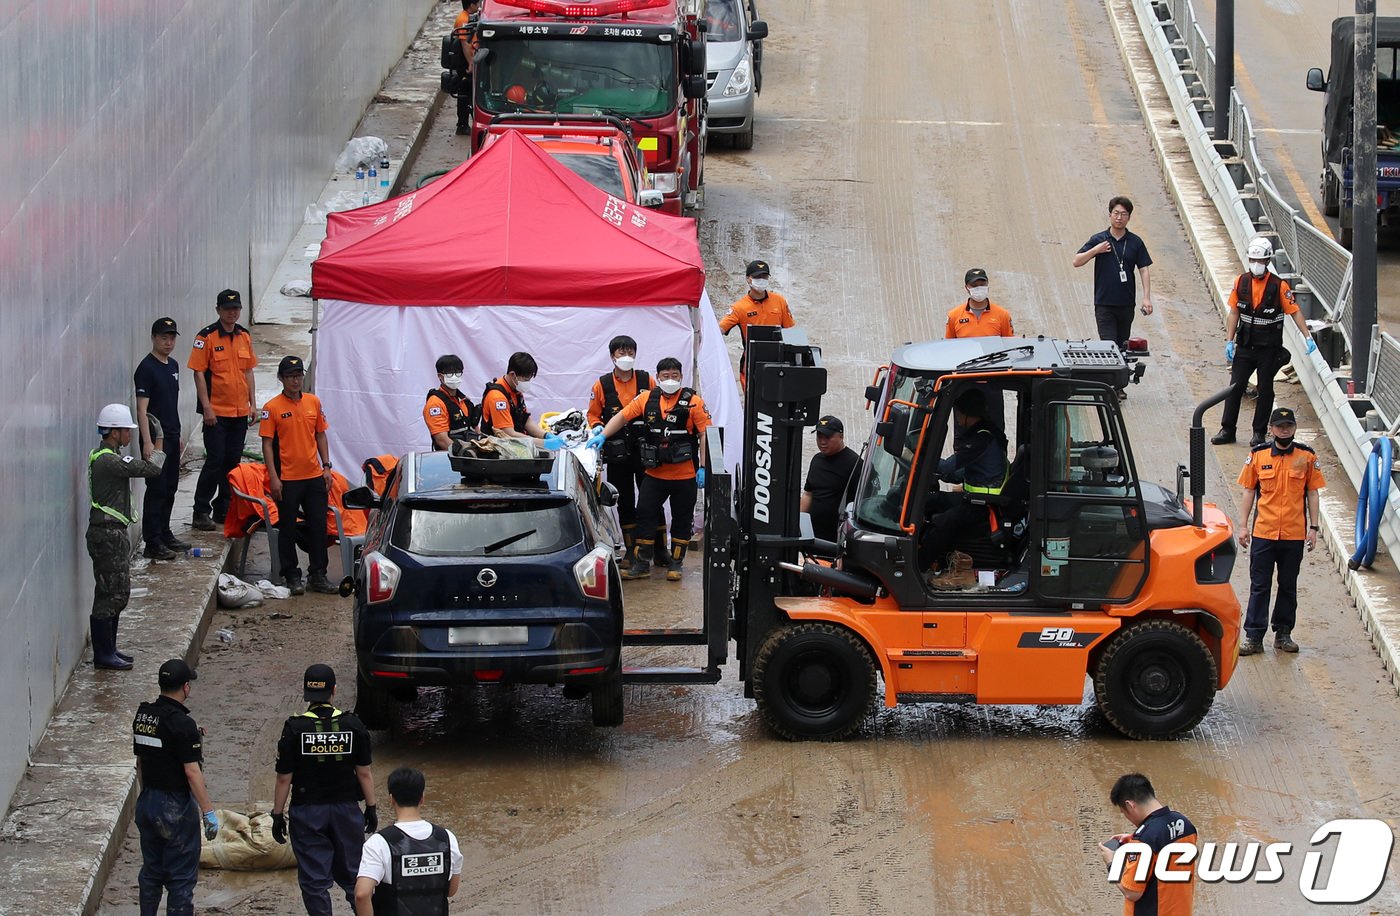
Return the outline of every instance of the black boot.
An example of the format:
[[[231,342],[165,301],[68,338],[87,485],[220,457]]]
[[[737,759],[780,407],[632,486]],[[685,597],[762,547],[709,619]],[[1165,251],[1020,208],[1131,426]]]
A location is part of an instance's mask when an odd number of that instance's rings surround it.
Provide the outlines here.
[[[124,660],[115,654],[115,618],[100,618],[90,615],[90,628],[94,657],[94,667],[99,669],[126,670],[132,668],[132,662]]]
[[[1230,444],[1236,441],[1235,429],[1222,427],[1216,435],[1211,438],[1211,444],[1216,445]]]
[[[650,578],[653,552],[653,542],[639,538],[636,542],[635,556],[629,568],[620,574],[622,579],[627,580]]]
[[[119,615],[111,619],[111,623],[113,642],[113,651],[116,656],[127,662],[133,662],[135,657],[116,648],[116,636],[119,629]]]
[[[689,545],[689,540],[677,540],[673,538],[671,544],[671,560],[670,567],[666,575],[668,581],[680,581],[682,577],[682,567]]]
[[[634,525],[627,525],[622,528],[624,547],[624,555],[618,565],[620,570],[624,571],[630,568],[634,560],[636,538]]]
[[[653,553],[654,555],[653,563],[659,568],[664,568],[670,566],[670,553],[667,546],[668,542],[667,538],[668,533],[664,527],[656,530]]]

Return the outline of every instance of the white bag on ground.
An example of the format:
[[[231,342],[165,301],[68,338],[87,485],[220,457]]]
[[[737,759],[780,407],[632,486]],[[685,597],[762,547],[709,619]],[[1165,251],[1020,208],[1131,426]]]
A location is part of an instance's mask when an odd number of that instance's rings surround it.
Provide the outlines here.
[[[200,867],[248,871],[293,868],[296,862],[290,843],[278,845],[272,835],[272,818],[270,813],[255,812],[250,815],[221,808],[216,812],[221,826],[214,840],[202,840]]]
[[[218,578],[217,599],[218,606],[223,609],[239,609],[259,606],[263,604],[263,594],[258,587],[246,582],[231,574],[221,573]]]
[[[289,599],[291,596],[290,588],[285,586],[277,586],[267,579],[260,579],[257,584],[264,597],[276,599]]]
[[[351,138],[336,161],[336,169],[342,172],[353,174],[358,165],[376,163],[388,155],[388,145],[382,138],[370,136]]]

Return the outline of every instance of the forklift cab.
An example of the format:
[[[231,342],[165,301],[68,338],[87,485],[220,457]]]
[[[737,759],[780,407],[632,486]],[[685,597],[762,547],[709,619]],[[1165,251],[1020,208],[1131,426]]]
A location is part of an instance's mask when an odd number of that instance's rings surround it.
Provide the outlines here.
[[[1133,601],[1147,576],[1149,553],[1142,494],[1115,391],[1134,374],[1115,346],[1029,338],[1014,344],[999,337],[907,345],[897,352],[874,400],[877,414],[853,511],[840,536],[845,569],[867,573],[906,609],[982,605],[1075,609]],[[939,480],[939,463],[955,449],[959,436],[952,405],[965,391],[981,390],[988,414],[982,420],[1006,434],[1006,472],[1003,484],[992,493],[963,493],[975,522],[954,535],[954,549],[966,553],[991,584],[951,592],[932,589],[918,555],[938,520],[928,509],[936,493],[950,485]]]

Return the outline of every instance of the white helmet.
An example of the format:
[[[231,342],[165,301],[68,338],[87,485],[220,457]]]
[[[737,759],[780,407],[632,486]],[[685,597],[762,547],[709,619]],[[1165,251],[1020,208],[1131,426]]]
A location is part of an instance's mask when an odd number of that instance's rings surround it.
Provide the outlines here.
[[[1251,260],[1267,260],[1272,258],[1274,251],[1271,242],[1266,237],[1256,237],[1249,244],[1247,250],[1247,258]]]
[[[136,429],[136,424],[132,417],[130,410],[125,404],[114,404],[104,406],[98,414],[97,425],[100,429],[112,429],[119,428]]]

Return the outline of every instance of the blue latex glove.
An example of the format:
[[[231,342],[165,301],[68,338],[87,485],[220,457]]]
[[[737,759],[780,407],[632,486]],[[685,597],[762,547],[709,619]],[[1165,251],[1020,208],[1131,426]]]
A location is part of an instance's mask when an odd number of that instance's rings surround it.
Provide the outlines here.
[[[543,440],[543,447],[548,450],[553,451],[561,449],[564,444],[562,438],[557,435],[550,433],[545,436]]]
[[[1306,354],[1311,354],[1317,351],[1317,345],[1314,339],[1313,340],[1310,336],[1307,341]]]
[[[210,811],[203,814],[204,828],[205,838],[211,841],[215,839],[219,830],[219,824],[217,815],[214,811]]]
[[[586,447],[596,450],[601,449],[605,441],[605,437],[601,430],[592,435],[586,442]]]
[[[1236,345],[1235,341],[1231,340],[1226,342],[1225,347],[1225,352],[1227,359],[1232,362],[1235,359]]]
[[[697,488],[704,488],[706,479],[706,471],[703,467],[696,470],[696,480]]]

